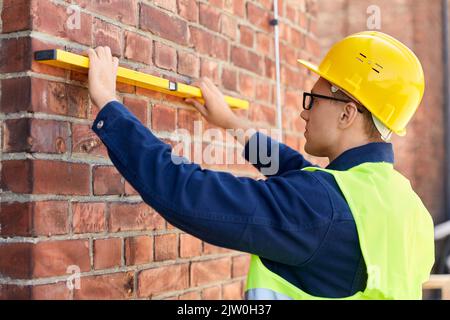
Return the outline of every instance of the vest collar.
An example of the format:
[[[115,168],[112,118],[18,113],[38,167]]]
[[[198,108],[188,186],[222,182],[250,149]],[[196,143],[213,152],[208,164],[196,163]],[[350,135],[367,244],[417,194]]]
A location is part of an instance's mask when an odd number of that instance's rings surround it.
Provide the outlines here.
[[[375,142],[347,150],[339,156],[326,167],[326,169],[336,170],[343,171],[348,170],[363,163],[370,162],[383,162],[394,163],[394,155],[392,143]]]

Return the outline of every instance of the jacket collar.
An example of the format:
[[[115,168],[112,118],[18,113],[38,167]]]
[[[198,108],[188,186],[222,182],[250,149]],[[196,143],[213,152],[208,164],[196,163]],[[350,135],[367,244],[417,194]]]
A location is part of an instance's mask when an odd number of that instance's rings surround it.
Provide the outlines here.
[[[326,167],[327,169],[343,171],[348,170],[351,168],[367,162],[383,162],[394,163],[394,155],[392,143],[375,142],[347,150],[339,156]]]

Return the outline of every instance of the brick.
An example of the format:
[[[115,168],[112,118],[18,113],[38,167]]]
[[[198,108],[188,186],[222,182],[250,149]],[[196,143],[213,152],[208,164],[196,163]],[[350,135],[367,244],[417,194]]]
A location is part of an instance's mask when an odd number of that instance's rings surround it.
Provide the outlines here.
[[[36,285],[31,287],[31,299],[36,300],[70,300],[72,296],[71,291],[68,287],[67,282],[59,282],[55,284]]]
[[[178,256],[178,238],[177,234],[167,234],[163,235],[155,235],[155,261],[159,261],[172,260],[176,259]]]
[[[3,189],[18,193],[53,194],[85,195],[89,194],[89,165],[85,164],[71,163],[58,161],[38,160],[12,160],[3,162],[2,177],[2,183],[1,185]]]
[[[245,0],[232,0],[232,5],[233,13],[238,16],[242,18],[245,18],[246,14]]]
[[[5,73],[20,72],[29,70],[31,65],[31,42],[29,37],[19,37],[21,38],[0,39],[0,72]]]
[[[221,20],[221,15],[219,11],[215,8],[209,5],[210,4],[200,3],[199,8],[199,20],[200,24],[204,26],[208,29],[212,31],[219,32],[220,28]]]
[[[196,122],[197,122],[197,127],[200,123],[200,129],[201,127],[201,116],[199,112],[195,110],[192,110],[178,109],[178,128],[180,129],[184,129],[188,130],[191,134],[194,134]]]
[[[0,223],[1,227],[0,232],[0,236],[4,237],[21,236],[30,236],[32,232],[33,206],[31,202],[20,203],[18,202],[0,202]]]
[[[125,194],[128,195],[139,195],[139,193],[133,188],[131,184],[126,181],[125,182]]]
[[[260,81],[262,82],[256,82],[255,87],[255,95],[257,100],[260,100],[265,102],[270,103],[270,96],[271,88],[269,83],[265,81]],[[297,107],[300,105],[296,105]],[[298,93],[297,96],[299,96]]]
[[[4,152],[34,152],[57,153],[65,153],[69,137],[68,124],[65,122],[50,120],[33,119],[25,118],[19,119],[12,119],[4,121],[4,133],[3,148]]]
[[[250,259],[249,260],[249,255],[241,255],[243,256],[233,257],[232,260],[232,278],[246,276],[248,271]]]
[[[239,72],[239,80],[238,78],[239,86],[239,92],[243,95],[251,99],[253,99],[255,95],[255,80],[253,77],[241,72],[240,74]],[[252,111],[251,109],[250,112]]]
[[[10,277],[14,279],[29,279],[32,275],[33,244],[29,243],[0,243],[0,256],[2,257],[0,260],[0,274],[4,277]]]
[[[176,122],[176,113],[175,109],[161,105],[157,104],[152,107],[152,129],[158,131],[171,131],[175,130]]]
[[[267,10],[273,10],[273,1],[271,0],[261,0],[259,1],[260,5]],[[283,2],[282,0],[278,0],[279,8],[279,13],[282,14],[284,12],[283,7]]]
[[[55,36],[68,39],[85,45],[92,45],[92,16],[89,15],[83,12],[79,12],[79,25],[75,25],[77,19],[76,18],[78,13],[68,10],[64,6],[56,4],[49,0],[42,0],[38,1],[32,1],[31,12],[31,17],[33,30],[37,30]],[[42,18],[51,16],[51,19]]]
[[[104,275],[85,277],[81,277],[80,290],[74,290],[74,299],[78,300],[87,299],[85,300],[102,299],[111,300],[128,299],[132,297],[134,290],[134,277],[132,273],[128,272],[129,273],[117,273]]]
[[[31,295],[31,286],[25,285],[0,284],[0,300],[30,300],[32,296]]]
[[[209,0],[209,3],[213,6],[217,7],[221,9],[224,9],[224,0]]]
[[[222,78],[221,76],[222,84],[226,89],[234,91],[237,91],[237,73],[235,70],[227,68],[224,67],[222,73]]]
[[[222,294],[223,300],[241,300],[243,299],[242,292],[242,285],[240,281],[239,282],[235,282],[228,284],[224,284],[222,288]]]
[[[284,24],[280,25],[280,33],[279,31],[281,43],[284,41],[289,43],[290,42],[291,28],[288,26]]]
[[[155,65],[161,68],[169,70],[176,71],[177,67],[177,54],[176,49],[173,48],[163,44],[159,42],[155,42]]]
[[[280,46],[280,55],[282,60],[293,66],[296,66],[297,64],[297,57],[296,50],[293,48],[289,46],[282,44]]]
[[[68,203],[64,201],[41,201],[34,203],[34,235],[41,235],[50,236],[54,235],[67,234],[69,229],[68,224]]]
[[[274,56],[274,52],[272,43],[273,39],[266,34],[259,31],[256,35],[256,46],[257,52],[258,52],[264,55]]]
[[[221,259],[205,261],[193,262],[191,266],[191,284],[194,286],[204,285],[209,283],[222,280],[229,279],[231,274],[231,262],[229,258],[223,258]]]
[[[215,286],[213,287],[209,287],[202,290],[202,299],[205,300],[221,300],[221,287],[219,286]]]
[[[286,90],[285,93],[285,106],[288,107],[292,108],[296,110],[300,111],[302,107],[302,98],[298,92]]]
[[[191,257],[200,256],[202,252],[202,241],[199,239],[188,234],[181,234],[180,237],[180,257],[183,258],[187,258]]]
[[[119,238],[113,238],[107,239],[94,240],[94,269],[106,269],[122,265],[121,264],[122,248],[122,240]]]
[[[138,276],[138,297],[151,297],[160,293],[181,290],[186,289],[189,284],[189,264],[179,264],[175,265],[165,266],[147,270],[140,272]]]
[[[2,166],[0,184],[0,188],[4,191],[10,191],[16,193],[31,193],[33,188],[32,173],[32,169],[33,165],[31,160],[8,160],[2,162]]]
[[[228,252],[228,249],[220,247],[204,242],[203,247],[203,253],[206,254],[215,254],[224,253]]]
[[[100,139],[92,129],[90,125],[72,124],[72,153],[80,153],[107,158],[108,156],[107,149],[103,144]]]
[[[164,219],[153,209],[144,203],[133,204],[125,203],[111,203],[109,211],[110,209],[109,231],[112,232],[128,231],[133,230],[160,230],[164,228]]]
[[[121,56],[122,52],[121,40],[122,34],[121,28],[112,24],[111,24],[99,19],[95,19],[93,24],[94,32],[94,47],[101,46],[109,46],[113,55],[117,56]]]
[[[200,76],[203,77],[208,77],[213,83],[217,85],[219,81],[219,64],[215,61],[209,59],[203,58],[201,59]]]
[[[178,73],[185,75],[190,76],[194,78],[198,78],[199,77],[200,65],[200,61],[199,57],[197,53],[192,54],[184,51],[179,51],[178,54]]]
[[[31,106],[28,106],[27,111],[41,112],[60,115],[65,115],[80,118],[87,118],[88,113],[89,99],[88,92],[86,88],[75,86],[57,82],[49,81],[42,79],[33,78],[31,81],[32,92],[31,97]]]
[[[146,37],[140,35],[136,33],[128,31],[125,31],[125,45],[124,54],[125,58],[144,63],[145,64],[151,65],[153,57],[152,52],[153,54],[153,45],[152,40]]]
[[[125,239],[125,261],[126,265],[136,265],[145,264],[153,261],[153,237],[149,236],[139,236],[135,237],[130,237]]]
[[[281,74],[282,82],[287,85],[299,89],[303,87],[303,77],[297,72],[296,72],[285,66],[281,66]]]
[[[126,24],[136,26],[138,22],[138,15],[135,8],[137,7],[137,0],[110,0],[106,1],[90,0],[77,0],[77,3],[82,7],[110,18],[116,21]]]
[[[31,77],[22,77],[18,78],[5,79],[1,80],[2,94],[0,98],[0,108],[1,112],[6,113],[28,110],[31,103]]]
[[[303,48],[304,44],[304,38],[303,34],[299,31],[295,29],[292,29],[291,32],[291,43],[290,41],[291,46],[298,49]]]
[[[275,62],[269,58],[267,57],[264,58],[265,72],[265,77],[271,79],[271,80],[275,80],[276,74],[275,66]]]
[[[105,231],[105,217],[106,203],[84,203],[76,202],[72,204],[73,218],[73,232],[78,234],[79,233],[92,233],[101,232]]]
[[[247,2],[247,15],[249,22],[263,30],[267,32],[271,32],[271,27],[269,23],[269,22],[271,18],[266,10],[263,9],[253,3],[249,2]]]
[[[192,42],[196,50],[201,53],[210,55],[210,56],[221,60],[228,61],[228,43],[223,37],[216,36],[211,33],[195,27],[190,27],[191,36]]]
[[[147,108],[148,104],[146,100],[138,98],[132,97],[124,97],[123,102],[123,103],[129,110],[131,112],[146,126],[147,126]]]
[[[194,291],[193,292],[189,292],[181,295],[177,298],[180,300],[201,300],[200,292]]]
[[[226,36],[230,38],[231,40],[235,40],[237,37],[237,23],[236,19],[232,16],[226,15],[222,15],[221,24],[221,33]]]
[[[286,6],[286,16],[291,22],[295,24],[297,20],[297,11],[295,7],[287,3]]]
[[[284,135],[284,144],[285,144],[291,148],[295,150],[296,149],[298,149],[298,141],[296,137],[291,135]]]
[[[140,28],[145,31],[149,31],[158,36],[169,40],[177,43],[181,45],[188,45],[188,32],[187,23],[175,17],[169,15],[156,8],[151,7],[142,3],[140,7]]]
[[[197,23],[199,20],[199,9],[197,1],[193,0],[178,0],[178,3],[179,15],[188,21]]]
[[[117,194],[120,195],[124,194],[124,179],[114,166],[97,166],[93,168],[93,189],[94,195],[113,195]]]
[[[237,66],[248,70],[260,75],[263,75],[264,67],[262,58],[254,52],[238,47],[233,46],[231,52],[231,60],[233,64]]]
[[[90,268],[89,245],[88,240],[63,240],[61,241],[54,241],[40,242],[36,244],[33,250],[33,263],[34,267],[33,272],[33,277],[46,277],[66,275],[68,267],[74,265],[78,266],[81,272],[87,272]]]
[[[267,107],[260,105],[254,105],[252,110],[250,110],[250,118],[252,121],[265,123],[273,125],[275,125],[276,121],[276,113],[275,109]]]
[[[252,48],[253,48],[254,42],[254,36],[255,32],[249,27],[242,25],[239,26],[240,38],[240,43],[245,46]]]
[[[35,160],[33,163],[33,194],[51,194],[74,195],[89,195],[89,165],[87,164],[71,163],[59,161]]]
[[[177,0],[153,0],[153,3],[159,7],[160,7],[175,13],[177,12]]]
[[[2,26],[2,33],[6,33],[25,30],[29,30],[31,26],[30,15],[30,0],[4,0],[1,14]]]

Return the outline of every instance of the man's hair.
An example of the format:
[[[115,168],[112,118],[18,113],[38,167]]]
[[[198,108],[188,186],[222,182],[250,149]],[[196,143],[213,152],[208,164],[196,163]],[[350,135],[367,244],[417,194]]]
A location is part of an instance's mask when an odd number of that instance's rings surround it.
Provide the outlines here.
[[[350,97],[341,90],[336,91],[338,92],[332,92],[333,96],[336,98],[342,99],[346,99],[350,100],[356,104],[357,109],[361,111],[364,119],[365,126],[365,132],[368,136],[369,138],[373,138],[375,139],[380,138],[380,134],[373,120],[371,112],[365,107],[362,104]]]

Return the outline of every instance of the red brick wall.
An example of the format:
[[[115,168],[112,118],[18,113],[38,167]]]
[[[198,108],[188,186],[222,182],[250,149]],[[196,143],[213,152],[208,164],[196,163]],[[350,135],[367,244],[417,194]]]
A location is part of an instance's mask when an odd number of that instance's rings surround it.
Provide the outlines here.
[[[421,197],[427,207],[434,217],[436,222],[441,222],[445,219],[444,204],[445,195],[443,178],[445,149],[444,144],[444,128],[442,36],[441,0],[426,1],[416,0],[319,0],[318,35],[323,55],[334,42],[349,34],[367,29],[367,19],[371,16],[367,13],[367,9],[371,4],[379,7],[381,11],[381,31],[390,34],[406,44],[416,53],[422,63],[425,74],[426,88],[422,104],[414,119],[408,127],[408,133],[406,137],[402,138],[397,137],[393,139],[395,150],[397,169],[410,179],[413,187]]]
[[[1,173],[0,232],[0,298],[51,299],[85,299],[89,298],[226,299],[242,297],[249,255],[215,247],[175,229],[150,208],[119,174],[108,159],[106,149],[90,128],[99,110],[89,102],[85,75],[43,65],[32,61],[32,51],[50,48],[61,48],[79,53],[88,47],[107,45],[120,57],[122,65],[181,82],[207,75],[227,94],[249,100],[251,104],[249,111],[237,111],[240,116],[251,119],[258,128],[275,127],[275,76],[273,32],[268,23],[272,10],[272,0],[162,0],[152,1],[130,0],[73,0],[0,0],[1,16],[0,53],[0,142]],[[303,124],[299,117],[302,90],[311,88],[313,80],[304,69],[298,68],[296,58],[303,57],[318,62],[320,48],[315,35],[317,27],[317,4],[314,0],[298,1],[280,1],[282,74],[282,98],[285,141],[290,145],[301,150]],[[140,120],[166,141],[174,144],[177,138],[175,128],[186,128],[192,131],[193,120],[200,120],[200,115],[180,99],[127,85],[118,85],[118,96]],[[246,164],[209,166],[237,174],[258,177],[256,170]],[[81,289],[69,290],[66,284],[70,265],[77,265],[81,272]],[[80,4],[80,29],[68,28],[67,21],[75,13],[67,11],[69,3]],[[212,127],[203,121],[204,128]]]

